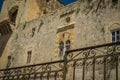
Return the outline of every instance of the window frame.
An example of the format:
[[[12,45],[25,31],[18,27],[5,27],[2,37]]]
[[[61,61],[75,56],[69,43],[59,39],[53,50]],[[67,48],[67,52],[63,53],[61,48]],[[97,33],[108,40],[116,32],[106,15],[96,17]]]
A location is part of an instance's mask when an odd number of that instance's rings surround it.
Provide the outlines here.
[[[11,8],[8,13],[10,22],[11,23],[14,25],[16,24],[16,21],[18,14],[19,7],[17,6],[15,6]]]
[[[59,54],[60,58],[63,56],[64,52],[64,42],[62,40],[59,44]]]
[[[116,30],[112,30],[111,33],[112,38],[112,42],[120,42],[120,29],[114,29]],[[117,34],[117,32],[118,32],[118,33]]]

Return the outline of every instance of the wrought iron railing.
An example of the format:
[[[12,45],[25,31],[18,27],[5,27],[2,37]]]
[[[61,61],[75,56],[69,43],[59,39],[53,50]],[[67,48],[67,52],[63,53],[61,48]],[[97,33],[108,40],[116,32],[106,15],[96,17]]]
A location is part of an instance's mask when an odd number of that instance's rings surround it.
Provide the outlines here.
[[[118,43],[112,43],[101,45],[89,47],[77,49],[75,50],[71,50],[66,52],[65,59],[66,61],[65,62],[66,68],[65,68],[68,74],[69,75],[73,75],[71,79],[72,80],[118,80],[120,71],[119,63],[120,57],[119,58],[120,54],[120,42],[116,42]],[[72,71],[73,73],[71,74],[70,72]]]
[[[32,65],[25,66],[13,68],[5,69],[0,70],[0,80],[119,80],[120,78],[119,74],[120,72],[120,65],[119,67],[120,61],[120,42],[116,42],[118,43],[112,43],[101,45],[89,47],[83,48],[67,51],[66,52],[65,57],[64,55],[64,60],[62,60],[51,62],[44,63]]]
[[[0,70],[0,80],[41,80],[45,79],[48,80],[52,79],[53,80],[62,79],[64,69],[63,71],[63,60],[59,60],[61,61],[57,61],[44,63],[33,65],[18,67],[6,69]]]

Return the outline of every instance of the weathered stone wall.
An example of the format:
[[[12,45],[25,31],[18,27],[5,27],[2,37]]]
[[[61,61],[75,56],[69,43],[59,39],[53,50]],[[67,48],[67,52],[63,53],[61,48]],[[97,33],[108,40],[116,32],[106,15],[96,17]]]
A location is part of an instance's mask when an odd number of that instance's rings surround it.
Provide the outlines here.
[[[71,12],[71,10],[75,10],[74,9],[76,5],[74,5],[74,7],[68,7],[65,9],[63,9],[61,8],[51,13],[47,14],[44,16],[42,16],[39,18],[30,22],[24,23],[18,26],[17,30],[14,32],[11,38],[11,44],[10,42],[11,47],[9,51],[10,55],[13,55],[14,59],[13,63],[10,65],[15,66],[26,65],[27,56],[27,52],[31,50],[32,50],[32,57],[31,61],[33,61],[29,64],[31,64],[46,62],[56,60],[60,59],[59,58],[58,56],[59,54],[55,52],[56,48],[57,43],[57,30],[60,28],[62,28],[66,26],[70,27],[68,26],[72,24],[73,24],[75,15],[75,11],[71,16],[71,21],[66,23],[66,17],[60,17],[61,15],[66,14],[65,10],[69,11],[67,13]],[[32,30],[36,29],[35,30],[35,31]],[[38,56],[40,57],[37,57]]]
[[[25,10],[23,14],[24,14],[24,15],[21,20],[21,22],[25,22],[26,21],[27,22],[37,18],[49,12],[54,11],[54,10],[59,8],[63,6],[64,5],[60,3],[56,0],[51,0],[48,2],[45,1],[47,0],[26,0]]]
[[[16,26],[18,26],[18,24],[25,22],[27,22],[37,18],[40,16],[42,16],[42,15],[47,13],[48,12],[52,11],[58,8],[63,6],[63,4],[62,4],[58,1],[57,0],[53,0],[48,2],[45,1],[47,0],[5,0],[3,4],[2,10],[0,16],[0,22],[4,21],[5,20],[10,20],[9,15],[9,11],[16,6],[18,6],[18,12],[16,20]],[[46,13],[43,12],[46,10]]]
[[[27,53],[28,51],[32,51],[32,55],[31,62],[30,64],[34,64],[39,63],[57,60],[61,59],[59,57],[58,48],[59,40],[58,35],[59,35],[58,31],[65,28],[65,29],[69,29],[70,24],[71,25],[74,25],[70,33],[72,37],[72,49],[94,45],[96,45],[111,42],[111,29],[115,29],[120,27],[119,25],[118,27],[120,20],[120,7],[117,5],[112,5],[109,1],[104,3],[100,3],[96,0],[90,1],[92,2],[78,0],[79,1],[61,8],[57,9],[54,11],[50,13],[48,13],[38,18],[31,21],[27,22],[24,21],[24,17],[22,17],[21,21],[22,23],[18,25],[16,29],[11,36],[11,37],[8,44],[6,45],[9,45],[9,49],[8,49],[6,54],[11,55],[13,59],[11,63],[11,67],[26,65],[28,65],[27,62]],[[114,25],[118,24],[117,27]],[[3,58],[7,58],[7,55],[6,57]]]
[[[62,3],[61,4],[59,0],[37,0],[37,4],[39,5],[39,9],[41,10],[41,15],[48,13],[55,10],[56,9],[57,9],[64,6]]]
[[[57,36],[56,38],[57,32],[57,30],[60,28],[74,24],[74,44],[73,42],[74,48],[84,47],[92,45],[101,44],[109,42],[111,42],[111,39],[110,30],[107,28],[111,26],[112,22],[113,23],[119,22],[120,18],[119,17],[119,9],[118,9],[107,7],[103,9],[100,9],[100,7],[96,13],[95,11],[96,9],[89,10],[88,8],[84,9],[85,7],[89,7],[87,2],[84,2],[84,4],[80,5],[79,2],[78,2],[63,8],[61,8],[51,13],[41,17],[40,18],[27,23],[21,24],[13,35],[11,44],[10,53],[12,53],[13,56],[14,54],[15,61],[13,61],[13,66],[16,66],[26,64],[27,56],[27,51],[32,50],[32,60],[31,64],[43,62],[56,60],[59,58],[58,53],[55,52],[56,46]],[[70,22],[66,22],[66,18],[69,17],[70,17]],[[111,17],[109,16],[114,15],[116,16]],[[94,4],[94,8],[96,6],[98,6]],[[35,29],[35,31],[32,30]],[[110,13],[112,14],[107,14]]]
[[[38,18],[38,17],[43,15],[43,12],[41,8],[39,8],[41,7],[39,6],[44,4],[41,4],[39,5],[38,1],[36,0],[37,1],[33,0],[5,0],[3,5],[2,10],[0,14],[0,23],[5,22],[3,21],[8,21],[10,25],[12,30],[15,31],[17,30],[15,29],[19,27],[19,24],[23,24],[36,18]],[[3,46],[1,43],[2,49],[1,47],[2,50],[0,50],[1,52],[0,62],[1,64],[0,68],[6,67],[6,65],[8,61],[8,55],[9,57],[10,55],[13,62],[14,58],[13,54],[18,52],[17,51],[16,49],[17,47],[10,50],[9,46],[8,48],[7,45],[10,46],[13,44],[11,43],[12,37],[14,37],[14,31],[13,34],[10,38],[9,40],[9,36],[7,39],[6,35],[1,36],[1,33],[0,36],[1,38],[0,43],[6,42],[4,44]],[[9,16],[9,12],[15,8],[13,7],[18,7],[18,12],[17,17],[15,23],[15,25],[11,24]],[[47,5],[43,7],[45,8],[47,7],[48,9],[49,5],[51,7],[49,11],[52,11],[64,5],[62,5],[62,4],[55,0],[51,1],[55,3],[53,3],[49,2],[49,4],[45,2],[44,5],[45,5],[46,3]],[[33,43],[30,47],[31,49],[31,46],[35,45]],[[13,51],[13,49],[15,49],[16,52]],[[18,45],[13,45],[15,46],[11,46],[14,47]],[[27,49],[30,48],[26,46]],[[51,6],[50,5],[52,4],[55,4]],[[26,58],[25,61],[24,63],[26,63]],[[27,55],[28,54],[26,54],[25,59]],[[4,27],[2,28],[6,29]],[[27,53],[27,52],[28,51],[24,52]],[[3,26],[5,25],[1,25]],[[27,32],[29,32],[28,30]],[[4,47],[5,45],[6,47]],[[40,13],[42,14],[39,14]]]
[[[116,10],[115,6],[109,6],[107,3],[105,8],[99,8],[96,13],[96,9],[97,5],[95,4],[92,9],[91,11],[90,7],[92,6],[88,5],[90,6],[85,6],[90,8],[86,9],[86,11],[82,10],[82,12],[80,9],[80,13],[77,14],[80,16],[77,16],[76,21],[75,36],[75,45],[77,48],[82,47],[91,46],[101,44],[108,43],[112,42],[112,38],[111,31],[117,29],[119,29],[120,27],[120,11],[119,6]],[[101,5],[103,5],[102,3]],[[79,42],[79,46],[78,44]],[[84,7],[84,4],[83,5]]]

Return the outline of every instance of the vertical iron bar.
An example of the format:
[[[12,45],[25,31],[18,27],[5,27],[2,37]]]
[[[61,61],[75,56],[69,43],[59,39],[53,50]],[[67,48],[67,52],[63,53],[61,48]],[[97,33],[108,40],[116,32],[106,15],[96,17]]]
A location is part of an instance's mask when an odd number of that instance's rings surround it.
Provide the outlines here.
[[[3,80],[5,80],[5,76],[3,76]]]
[[[95,61],[96,59],[94,57],[93,62],[93,80],[95,80]]]
[[[73,80],[75,80],[75,74],[76,64],[76,60],[73,65],[74,69],[73,70]]]
[[[64,68],[63,76],[63,80],[66,80],[67,70],[67,52],[65,52],[64,59],[64,66],[63,70]]]
[[[118,80],[118,55],[116,55],[116,80]]]
[[[42,73],[40,76],[40,80],[42,80],[42,75],[43,77]]]
[[[55,80],[57,80],[57,71],[54,76],[55,78]]]
[[[84,80],[85,74],[85,59],[83,62],[83,73],[82,80]]]
[[[12,80],[14,80],[14,77],[16,76],[12,76]],[[9,76],[8,79],[9,80]]]
[[[34,74],[34,80],[36,80],[37,74]]]
[[[30,79],[30,74],[28,74],[28,80]]]
[[[47,76],[47,80],[49,80],[50,76],[49,78],[50,75],[50,72],[48,72]]]
[[[104,80],[106,80],[106,57],[104,57]]]
[[[7,76],[7,80],[9,80],[9,76]],[[13,79],[14,79],[14,78],[13,77]]]

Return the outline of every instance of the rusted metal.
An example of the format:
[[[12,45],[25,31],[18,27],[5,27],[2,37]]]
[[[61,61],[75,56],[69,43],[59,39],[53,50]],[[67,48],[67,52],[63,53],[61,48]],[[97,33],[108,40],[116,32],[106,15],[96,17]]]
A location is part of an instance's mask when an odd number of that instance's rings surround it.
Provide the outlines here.
[[[70,66],[72,70],[72,67],[74,71],[73,72],[77,70],[76,67],[82,67],[78,70],[82,70],[82,73],[81,72],[77,73],[74,73],[73,77],[74,78],[70,80],[78,80],[77,76],[78,77],[79,77],[79,80],[88,80],[88,79],[92,80],[96,80],[96,79],[98,75],[96,75],[96,71],[99,72],[104,72],[100,75],[103,75],[100,80],[102,79],[103,80],[110,80],[108,79],[113,77],[110,75],[114,73],[112,73],[113,69],[115,73],[114,76],[116,77],[115,80],[119,80],[118,77],[119,79],[118,75],[119,71],[118,68],[119,70],[118,64],[119,66],[119,61],[117,60],[120,60],[120,42],[115,42],[117,43],[111,43],[105,44],[94,46],[82,48],[72,50],[68,51],[66,51],[66,64],[67,62],[66,66],[70,65],[69,66],[68,68],[67,66],[67,70],[68,70]],[[101,70],[97,70],[95,69],[99,66],[97,65],[101,65],[101,68],[98,68]],[[80,78],[78,75],[75,74],[82,74],[82,75]],[[68,74],[69,72],[68,76],[72,74],[69,71]],[[75,63],[77,64],[74,64]],[[90,74],[87,74],[88,73]]]
[[[66,55],[65,53],[64,58],[65,59],[56,61],[43,63],[33,65],[29,65],[25,66],[11,68],[5,69],[1,69],[0,72],[0,80],[38,80],[38,79],[42,80],[46,79],[47,80],[68,80],[68,77],[71,77],[71,80],[87,80],[88,77],[91,80],[96,80],[97,76],[96,75],[96,71],[99,72],[103,71],[102,72],[102,76],[103,75],[100,80],[109,80],[110,77],[111,79],[111,71],[114,70],[115,74],[115,80],[119,80],[118,73],[119,75],[119,69],[120,51],[120,42],[116,42],[118,43],[109,43],[107,44],[94,46],[77,49],[66,51]],[[79,73],[76,73],[77,68],[81,70],[83,71]],[[96,69],[98,66],[99,64],[102,68],[99,69],[101,70],[96,70]],[[70,69],[74,70],[72,72],[74,73],[69,72]],[[87,76],[87,74],[89,71],[89,76]],[[79,74],[83,74],[79,76],[76,75]],[[68,76],[72,74],[74,76]],[[79,78],[79,79],[77,78],[78,76]],[[78,68],[79,67],[81,68]]]
[[[21,79],[19,80],[26,79],[24,80],[28,79],[27,80],[31,79],[35,80],[39,79],[43,80],[41,79],[46,79],[48,80],[52,78],[56,79],[58,78],[62,78],[60,79],[64,78],[60,76],[63,76],[64,68],[63,69],[64,65],[63,67],[64,63],[64,60],[60,60],[58,61],[48,62],[39,64],[31,65],[24,66],[11,68],[5,69],[1,69],[0,72],[0,80],[14,80]]]

